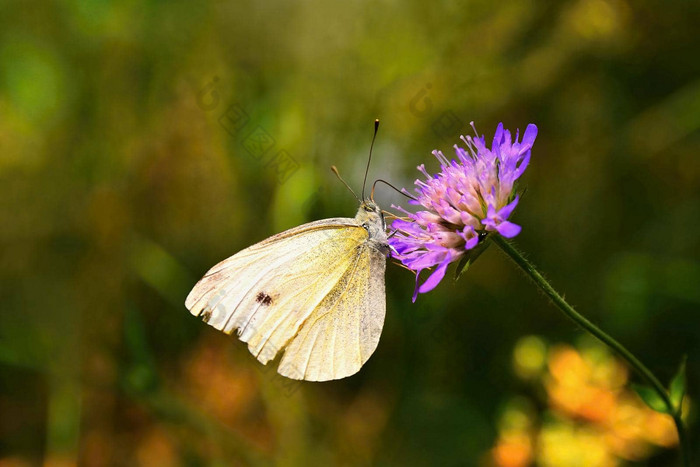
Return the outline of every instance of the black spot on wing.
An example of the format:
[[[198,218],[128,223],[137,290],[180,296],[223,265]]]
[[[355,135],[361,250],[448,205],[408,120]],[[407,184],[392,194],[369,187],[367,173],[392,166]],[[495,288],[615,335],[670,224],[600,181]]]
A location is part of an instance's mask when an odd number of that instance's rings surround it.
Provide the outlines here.
[[[267,306],[269,306],[272,302],[272,297],[266,293],[264,292],[259,292],[256,297],[256,301],[262,305]]]

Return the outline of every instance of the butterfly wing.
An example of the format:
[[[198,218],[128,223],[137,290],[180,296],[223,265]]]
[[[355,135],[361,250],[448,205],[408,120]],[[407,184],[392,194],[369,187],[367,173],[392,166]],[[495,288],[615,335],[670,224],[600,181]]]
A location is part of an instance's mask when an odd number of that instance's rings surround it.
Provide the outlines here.
[[[290,378],[314,381],[324,381],[341,378],[355,374],[369,358],[377,347],[384,322],[386,305],[385,300],[384,275],[386,262],[386,256],[366,243],[356,247],[353,260],[340,279],[314,310],[286,348],[278,369],[279,373]]]
[[[195,286],[186,301],[187,308],[216,328],[228,333],[238,330],[240,340],[247,342],[250,352],[264,364],[274,358],[280,350],[287,348],[278,372],[291,378],[320,380],[335,379],[356,373],[376,347],[383,324],[385,310],[384,289],[385,257],[369,245],[367,232],[355,219],[335,218],[306,224],[279,234],[246,249],[214,266]],[[314,351],[317,339],[321,347]]]

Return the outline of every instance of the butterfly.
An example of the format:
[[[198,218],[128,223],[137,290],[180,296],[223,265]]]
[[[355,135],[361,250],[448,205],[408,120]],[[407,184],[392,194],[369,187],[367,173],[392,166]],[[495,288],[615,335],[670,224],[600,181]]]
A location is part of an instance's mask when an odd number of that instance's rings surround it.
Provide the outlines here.
[[[355,218],[331,218],[308,223],[280,233],[247,248],[212,267],[190,292],[185,303],[191,313],[217,329],[229,334],[236,331],[240,340],[247,343],[249,351],[265,365],[283,352],[278,368],[280,375],[297,380],[322,381],[339,379],[355,374],[375,351],[380,338],[386,311],[384,275],[389,248],[383,212],[371,197],[364,200],[364,194]],[[379,124],[375,121],[375,135]]]

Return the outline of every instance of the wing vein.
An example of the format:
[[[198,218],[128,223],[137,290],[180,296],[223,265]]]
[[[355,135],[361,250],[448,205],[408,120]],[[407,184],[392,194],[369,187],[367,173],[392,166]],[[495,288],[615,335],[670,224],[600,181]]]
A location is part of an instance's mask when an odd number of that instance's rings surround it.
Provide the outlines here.
[[[308,371],[309,364],[314,353],[314,351],[315,347],[318,342],[319,335],[322,334],[321,330],[319,329],[316,333],[314,339],[314,340],[311,346],[311,349],[306,359],[305,367],[303,375],[304,379],[306,379]]]

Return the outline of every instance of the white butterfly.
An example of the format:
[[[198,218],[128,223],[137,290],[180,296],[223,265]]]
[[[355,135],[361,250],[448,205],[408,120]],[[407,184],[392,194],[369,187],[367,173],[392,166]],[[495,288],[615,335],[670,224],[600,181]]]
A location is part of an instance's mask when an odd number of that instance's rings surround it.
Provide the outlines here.
[[[294,379],[316,381],[340,379],[356,373],[376,349],[384,322],[386,307],[384,277],[387,256],[389,252],[384,217],[380,208],[371,198],[362,202],[355,218],[334,218],[316,221],[283,232],[245,249],[211,268],[188,295],[185,305],[195,315],[214,327],[230,334],[235,330],[254,356],[265,365],[280,352],[284,352],[277,371],[282,375]]]
[[[383,212],[371,197],[362,200],[355,218],[334,218],[316,221],[283,232],[245,249],[211,268],[188,295],[185,304],[191,313],[216,328],[230,334],[237,330],[240,338],[259,361],[266,364],[284,351],[277,372],[292,379],[319,381],[339,379],[355,374],[376,349],[383,326],[386,309],[384,275],[389,248]],[[379,124],[377,119],[374,124],[374,133],[363,184],[363,195],[373,147]],[[352,190],[332,166],[333,171],[354,195]]]

